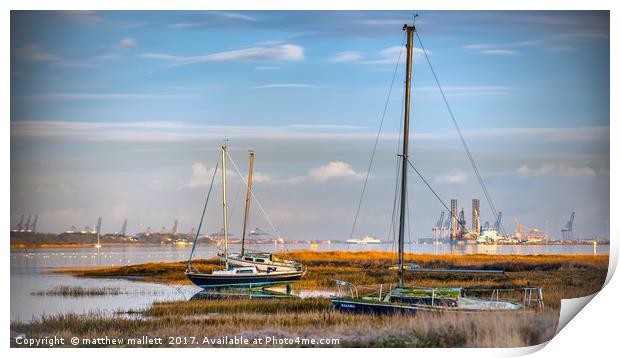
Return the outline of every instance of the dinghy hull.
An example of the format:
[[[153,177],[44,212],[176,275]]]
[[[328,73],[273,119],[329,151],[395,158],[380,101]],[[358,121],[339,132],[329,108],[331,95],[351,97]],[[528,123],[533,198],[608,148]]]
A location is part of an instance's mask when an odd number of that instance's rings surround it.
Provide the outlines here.
[[[199,273],[190,273],[192,272],[186,274],[189,280],[196,285],[202,288],[231,287],[264,287],[282,285],[298,282],[302,277],[305,272],[293,272],[275,273],[256,275],[218,275]]]

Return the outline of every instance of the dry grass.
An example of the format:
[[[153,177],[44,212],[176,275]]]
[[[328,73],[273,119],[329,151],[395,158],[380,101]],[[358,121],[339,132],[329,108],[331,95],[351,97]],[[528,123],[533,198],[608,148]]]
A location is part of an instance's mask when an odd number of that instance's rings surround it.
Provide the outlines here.
[[[157,303],[135,318],[111,318],[98,313],[82,316],[71,314],[42,317],[28,324],[18,323],[10,324],[13,331],[26,333],[30,337],[42,337],[48,335],[90,337],[138,337],[145,335],[152,337],[184,336],[197,337],[200,343],[203,337],[242,336],[250,339],[259,337],[272,336],[280,338],[338,338],[340,347],[511,347],[538,344],[551,338],[557,323],[557,315],[554,311],[493,313],[489,312],[440,314],[434,313],[420,313],[415,316],[381,316],[345,314],[331,309],[328,299],[323,298],[306,299],[253,300],[245,299]],[[196,346],[211,346],[208,344],[192,344]]]
[[[122,289],[113,287],[93,287],[89,288],[65,286],[59,286],[46,290],[40,290],[31,292],[31,295],[40,296],[70,296],[74,297],[85,296],[93,296],[116,295],[120,295],[126,293]]]

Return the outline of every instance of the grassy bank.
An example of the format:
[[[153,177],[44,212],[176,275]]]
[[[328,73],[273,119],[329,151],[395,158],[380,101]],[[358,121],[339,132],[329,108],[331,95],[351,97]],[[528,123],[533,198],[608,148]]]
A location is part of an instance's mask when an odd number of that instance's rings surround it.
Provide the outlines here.
[[[85,288],[77,286],[76,287],[70,286],[60,286],[52,288],[45,290],[39,290],[31,292],[31,295],[38,296],[68,296],[72,297],[89,296],[120,295],[126,293],[126,292],[119,288],[111,287],[95,287]]]
[[[108,317],[100,313],[85,315],[67,314],[42,317],[30,323],[12,323],[11,330],[25,334],[29,337],[42,337],[52,335],[67,337],[140,337],[144,335],[163,338],[164,346],[168,345],[167,336],[197,337],[197,341],[181,346],[219,346],[202,342],[205,336],[211,338],[241,336],[251,339],[262,337],[291,338],[334,338],[338,340],[327,345],[314,344],[315,346],[364,347],[512,347],[538,344],[551,338],[557,323],[557,313],[553,311],[492,313],[484,312],[473,314],[456,313],[446,314],[421,313],[415,316],[380,316],[343,314],[330,308],[329,300],[325,298],[304,299],[254,300],[246,299],[155,303],[152,307],[138,313],[131,318]],[[266,346],[313,346],[313,344],[294,343],[290,344],[270,344]]]

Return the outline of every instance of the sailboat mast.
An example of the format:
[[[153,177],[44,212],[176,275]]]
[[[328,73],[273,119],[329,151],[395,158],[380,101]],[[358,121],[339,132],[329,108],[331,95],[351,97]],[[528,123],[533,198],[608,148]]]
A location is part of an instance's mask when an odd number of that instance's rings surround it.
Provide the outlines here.
[[[402,29],[407,32],[407,50],[405,96],[404,125],[403,134],[403,146],[401,155],[402,161],[401,170],[400,212],[398,244],[398,283],[399,287],[403,287],[404,244],[405,238],[405,229],[407,194],[407,173],[408,165],[409,133],[409,121],[410,105],[412,58],[413,54],[413,37],[415,30],[415,26],[410,26],[405,24]]]
[[[225,266],[227,270],[229,269],[228,256],[228,225],[227,220],[228,216],[227,209],[227,201],[226,178],[226,146],[221,146],[222,162],[222,179],[223,201],[223,212],[224,238],[225,244],[224,248]]]
[[[253,169],[254,153],[250,151],[249,156],[249,170],[246,195],[245,208],[243,228],[242,239],[241,252],[241,256],[245,255],[244,254],[247,225],[249,215],[250,203],[251,193],[252,177]]]

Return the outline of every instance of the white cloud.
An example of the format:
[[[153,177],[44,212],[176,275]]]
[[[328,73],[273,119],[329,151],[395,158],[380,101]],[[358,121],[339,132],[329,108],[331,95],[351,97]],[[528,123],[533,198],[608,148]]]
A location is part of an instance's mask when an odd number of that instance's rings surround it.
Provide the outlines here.
[[[363,53],[356,51],[345,51],[336,54],[329,59],[329,62],[336,63],[352,62],[356,62],[362,60],[364,57]]]
[[[95,61],[109,61],[120,60],[122,57],[119,55],[115,53],[107,53],[94,58]]]
[[[49,52],[38,44],[31,44],[24,46],[20,47],[13,50],[13,55],[21,59],[26,61],[41,62],[52,62],[59,61],[60,57],[56,55]]]
[[[153,53],[146,53],[139,56],[142,58],[169,61],[180,65],[206,62],[229,61],[299,61],[304,59],[304,48],[300,46],[292,44],[279,44],[268,46],[260,46],[236,50],[220,52],[206,55],[194,56],[180,56],[167,54]]]
[[[95,11],[87,10],[72,10],[68,11],[62,11],[60,12],[64,17],[75,21],[87,23],[99,23],[103,21],[103,19],[97,16]]]
[[[275,84],[268,84],[256,86],[253,88],[260,89],[267,89],[286,88],[321,88],[321,86],[309,84],[297,83],[277,83]]]
[[[335,178],[355,178],[357,179],[365,177],[365,173],[361,173],[357,172],[352,168],[350,164],[340,161],[335,161],[329,163],[326,165],[311,169],[308,174],[309,178],[315,181],[320,182],[324,182],[330,179]]]
[[[227,12],[214,12],[214,14],[227,18],[243,20],[253,22],[257,21],[257,19],[253,17],[250,16],[237,13]]]
[[[563,165],[552,163],[550,164],[544,164],[539,168],[531,168],[527,165],[523,165],[517,169],[517,174],[523,177],[544,176],[592,176],[596,175],[595,171],[591,168],[587,166],[581,167],[576,167],[568,165]]]
[[[449,183],[451,184],[456,183],[460,183],[464,182],[467,178],[467,174],[460,172],[456,173],[450,174],[445,174],[438,177],[436,180],[437,183]]]
[[[554,52],[568,52],[578,50],[574,47],[570,46],[551,46],[553,47],[549,47],[548,50]]]
[[[137,46],[139,44],[138,43],[134,38],[130,37],[126,37],[122,39],[121,39],[117,45],[116,44],[116,48],[120,50],[125,49],[126,49]]]
[[[479,52],[482,54],[494,56],[511,56],[516,55],[520,52],[513,50],[512,50],[492,49],[488,50],[483,50]]]
[[[57,66],[87,68],[96,67],[91,64],[78,61],[72,61],[64,59],[60,56],[50,52],[38,44],[31,44],[13,49],[10,54],[21,60],[31,62],[42,62],[51,64]]]
[[[376,55],[374,59],[367,59],[363,53],[355,51],[346,51],[338,53],[331,57],[328,61],[334,63],[348,63],[371,64],[395,64],[400,56],[402,63],[406,55],[406,46],[392,46],[379,51]],[[413,54],[414,58],[418,58],[424,55],[424,50],[414,46]],[[431,55],[432,51],[426,49],[427,54]]]
[[[504,48],[502,49],[510,48],[529,47],[539,45],[544,42],[540,40],[527,40],[529,41],[524,41],[509,43],[500,44],[492,43],[481,43],[471,44],[463,46],[463,48],[475,50],[491,49]]]
[[[211,182],[211,179],[216,168],[207,168],[203,163],[199,162],[195,162],[192,166],[192,174],[190,179],[188,183],[184,187],[194,188],[199,187],[209,186]]]
[[[127,93],[45,93],[47,94],[42,94],[26,96],[17,96],[12,99],[15,100],[47,101],[81,100],[138,100],[155,99],[159,100],[166,99],[175,99],[184,98],[184,97],[175,95],[153,94],[143,94],[139,93],[135,94]]]
[[[260,71],[267,71],[278,70],[281,68],[278,66],[257,66],[256,65],[255,70]]]
[[[476,96],[499,95],[509,95],[523,89],[518,87],[506,86],[497,86],[489,85],[483,86],[444,86],[442,87],[445,93],[450,96]],[[415,92],[419,94],[440,95],[439,87],[433,86],[415,86]]]
[[[252,182],[257,183],[263,183],[272,181],[273,179],[270,175],[260,172],[254,172],[252,176]]]

